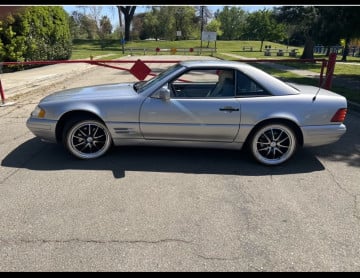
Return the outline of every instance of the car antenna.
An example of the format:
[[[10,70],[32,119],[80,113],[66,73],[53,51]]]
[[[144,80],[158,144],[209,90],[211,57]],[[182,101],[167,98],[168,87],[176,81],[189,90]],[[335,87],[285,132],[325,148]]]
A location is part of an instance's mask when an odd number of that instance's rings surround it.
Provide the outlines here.
[[[323,84],[324,86],[325,79],[324,77],[324,79],[320,84],[319,88],[316,93],[312,100],[313,103],[315,100],[316,100],[317,96],[322,88]]]
[[[321,89],[321,86],[320,86],[312,100],[314,102],[315,101],[317,96]]]

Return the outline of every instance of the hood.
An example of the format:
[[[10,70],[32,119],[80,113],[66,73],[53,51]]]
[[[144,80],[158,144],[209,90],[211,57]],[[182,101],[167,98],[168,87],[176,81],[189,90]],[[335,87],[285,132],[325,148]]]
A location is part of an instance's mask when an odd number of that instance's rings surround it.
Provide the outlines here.
[[[47,102],[67,100],[75,100],[99,98],[99,99],[124,97],[137,95],[136,91],[133,88],[133,83],[124,83],[120,84],[109,84],[92,86],[75,88],[57,92],[50,95],[44,98],[41,102]]]

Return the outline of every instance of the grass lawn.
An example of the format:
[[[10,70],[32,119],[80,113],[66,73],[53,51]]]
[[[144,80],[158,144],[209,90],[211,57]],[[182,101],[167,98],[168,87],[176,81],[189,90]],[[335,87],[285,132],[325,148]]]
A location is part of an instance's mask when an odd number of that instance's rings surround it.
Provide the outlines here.
[[[105,56],[100,59],[116,59],[130,54],[139,55],[152,55],[171,54],[170,49],[177,49],[176,54],[193,55],[199,55],[199,53],[196,49],[201,47],[201,40],[171,41],[134,41],[126,43],[124,47],[124,52],[119,40],[111,40],[103,42],[104,48],[101,47],[100,41],[94,40],[74,40],[73,44],[72,59],[85,59],[91,56]],[[312,71],[320,74],[322,62],[310,63],[296,62],[303,51],[303,47],[288,46],[266,41],[264,42],[262,51],[260,51],[261,42],[257,41],[218,41],[209,43],[205,42],[202,43],[203,50],[207,48],[212,49],[216,47],[216,52],[209,52],[203,51],[201,55],[212,55],[218,58],[228,60],[237,60],[226,53],[248,58],[267,59],[291,59],[295,62],[281,62],[282,64],[300,69]],[[334,75],[340,77],[345,77],[360,81],[360,57],[347,56],[347,62],[340,62],[341,56],[338,56],[338,60],[335,67]],[[318,81],[311,78],[308,78],[284,71],[276,70],[265,66],[261,66],[263,70],[287,81],[305,84],[318,85]],[[271,57],[264,55],[264,50],[267,45],[271,45],[271,49],[298,49],[298,57],[290,57],[286,54],[283,56],[277,56],[274,52]],[[350,88],[336,86],[332,86],[332,90],[346,96],[349,100],[360,103],[360,92]],[[315,54],[315,58],[322,59],[328,59],[323,55]],[[155,48],[167,49],[167,51],[157,53]],[[194,52],[189,52],[190,47],[194,49]],[[251,46],[253,51],[248,50]]]

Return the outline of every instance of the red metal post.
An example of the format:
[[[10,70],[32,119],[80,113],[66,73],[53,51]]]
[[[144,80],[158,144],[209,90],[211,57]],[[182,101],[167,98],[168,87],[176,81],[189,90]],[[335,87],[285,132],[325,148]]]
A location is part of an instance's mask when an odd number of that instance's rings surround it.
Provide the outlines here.
[[[324,59],[322,62],[321,70],[320,74],[319,83],[319,87],[322,87],[323,83],[323,82],[324,76],[323,78],[324,72],[325,67],[326,69],[327,64],[327,60]]]
[[[2,104],[5,104],[5,96],[1,81],[1,78],[0,80],[0,90],[1,100]]]
[[[331,88],[333,76],[334,71],[335,67],[337,54],[336,53],[332,53],[329,55],[329,59],[327,65],[326,78],[324,86],[324,89],[330,90]]]

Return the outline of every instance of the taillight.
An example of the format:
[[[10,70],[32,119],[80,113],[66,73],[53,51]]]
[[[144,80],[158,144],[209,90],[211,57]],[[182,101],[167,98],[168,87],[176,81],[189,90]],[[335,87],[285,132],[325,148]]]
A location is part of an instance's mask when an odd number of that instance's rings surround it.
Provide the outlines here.
[[[339,109],[334,115],[331,120],[331,122],[344,122],[347,112],[347,109],[345,108],[341,108],[343,109]]]

